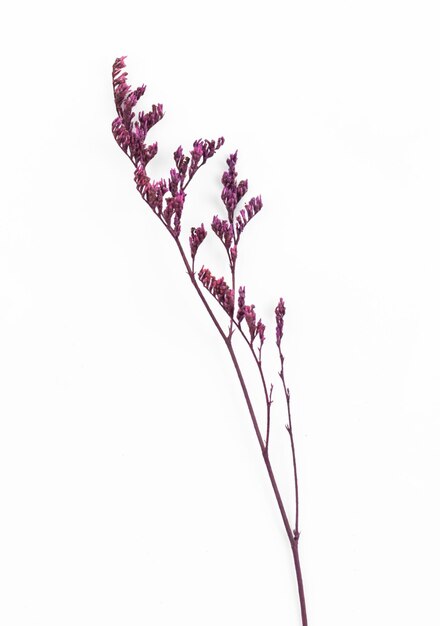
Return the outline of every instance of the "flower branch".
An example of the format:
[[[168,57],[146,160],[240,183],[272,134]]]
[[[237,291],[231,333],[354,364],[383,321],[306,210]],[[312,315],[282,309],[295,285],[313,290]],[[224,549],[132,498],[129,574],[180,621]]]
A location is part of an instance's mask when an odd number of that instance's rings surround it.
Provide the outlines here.
[[[133,109],[145,92],[145,84],[133,91],[128,84],[125,69],[125,56],[115,60],[112,73],[115,105],[117,116],[112,125],[112,131],[118,145],[135,167],[134,178],[138,192],[168,231],[175,242],[191,283],[227,348],[240,384],[292,552],[296,575],[302,622],[302,626],[308,626],[304,590],[298,549],[299,535],[299,505],[297,469],[291,415],[290,392],[286,384],[284,369],[284,356],[281,349],[285,310],[284,300],[280,300],[275,310],[276,326],[276,343],[281,364],[280,375],[286,401],[288,420],[286,427],[289,437],[293,463],[295,491],[295,525],[290,524],[269,456],[269,442],[271,427],[271,412],[273,385],[268,386],[262,363],[262,350],[265,339],[266,326],[261,319],[257,320],[254,304],[246,304],[245,287],[240,287],[236,299],[236,270],[240,238],[250,220],[263,208],[261,196],[252,197],[241,209],[239,205],[248,190],[248,180],[238,180],[237,168],[237,152],[230,154],[226,161],[227,169],[223,174],[221,198],[226,210],[226,219],[216,215],[212,218],[211,229],[227,252],[231,281],[229,285],[223,277],[217,278],[204,265],[196,273],[195,264],[197,255],[208,234],[203,223],[199,226],[190,228],[188,257],[180,240],[188,185],[200,169],[224,144],[223,136],[216,140],[195,140],[188,156],[180,145],[174,153],[175,166],[170,170],[168,179],[152,180],[147,173],[147,166],[157,153],[157,143],[148,144],[147,137],[152,127],[162,119],[164,113],[162,104],[153,105],[149,113],[141,112],[136,115]],[[249,348],[258,369],[266,404],[266,435],[264,439],[261,431],[244,376],[233,345],[233,333],[236,329]],[[204,294],[205,289],[229,317],[229,332],[225,331]]]

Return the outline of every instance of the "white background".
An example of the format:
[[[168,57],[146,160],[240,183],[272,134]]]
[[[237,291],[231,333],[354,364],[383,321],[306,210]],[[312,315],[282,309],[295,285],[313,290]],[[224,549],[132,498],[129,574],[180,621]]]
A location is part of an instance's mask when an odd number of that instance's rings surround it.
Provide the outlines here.
[[[171,240],[134,189],[131,166],[112,139],[111,65],[115,57],[126,53],[131,85],[148,84],[145,106],[163,101],[167,116],[151,133],[161,149],[151,172],[166,177],[173,151],[181,143],[187,151],[195,138],[225,136],[227,145],[198,175],[187,198],[185,231],[221,210],[219,179],[228,153],[239,147],[239,174],[250,181],[250,195],[263,194],[264,208],[242,237],[240,281],[270,327],[267,352],[269,377],[277,383],[272,311],[281,294],[287,302],[285,346],[287,375],[292,389],[301,487],[301,549],[310,626],[439,626],[439,540],[439,244],[439,23],[435,2],[369,1],[228,2],[19,3],[2,10],[0,281],[0,623],[5,626],[299,625],[294,575],[288,545],[243,400],[227,353],[190,285]],[[293,514],[290,469],[282,399],[277,385],[273,430],[274,457],[289,511]],[[225,271],[212,236],[199,256],[218,275]],[[251,387],[261,415],[261,397],[256,385]]]

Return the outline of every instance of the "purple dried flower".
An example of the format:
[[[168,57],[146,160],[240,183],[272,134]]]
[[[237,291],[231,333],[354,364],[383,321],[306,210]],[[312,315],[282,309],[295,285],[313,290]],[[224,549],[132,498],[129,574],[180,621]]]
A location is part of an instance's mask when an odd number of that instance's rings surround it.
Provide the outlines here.
[[[271,424],[272,384],[268,387],[262,361],[262,348],[265,341],[265,326],[260,318],[256,321],[255,306],[245,304],[245,286],[239,288],[236,322],[234,322],[235,294],[223,278],[215,278],[207,268],[202,267],[198,274],[199,279],[230,317],[228,325],[229,330],[225,330],[203,295],[194,277],[194,261],[199,247],[207,235],[204,225],[191,228],[189,243],[193,269],[180,242],[181,220],[188,184],[198,170],[225,143],[222,136],[217,141],[196,139],[188,157],[184,154],[181,145],[174,153],[175,168],[171,169],[168,180],[151,181],[145,168],[157,152],[157,142],[147,146],[146,140],[148,132],[163,116],[163,105],[154,105],[149,113],[141,112],[136,116],[134,110],[139,100],[145,93],[145,84],[134,90],[127,84],[127,73],[123,71],[125,67],[125,56],[115,60],[112,74],[115,103],[118,117],[113,121],[112,130],[116,141],[135,167],[134,179],[139,192],[174,238],[192,283],[202,300],[227,347],[235,367],[245,398],[293,553],[295,565],[303,626],[308,626],[304,592],[298,552],[299,528],[298,484],[290,405],[290,392],[286,384],[284,372],[284,358],[281,349],[285,311],[284,301],[281,297],[275,310],[276,322],[276,338],[281,366],[279,374],[283,385],[288,417],[286,428],[290,439],[294,471],[295,491],[295,524],[290,522],[272,469],[269,451],[269,439]],[[228,220],[222,220],[216,215],[211,222],[212,229],[226,247],[233,288],[236,280],[236,262],[239,239],[246,225],[262,208],[261,196],[253,197],[241,210],[237,210],[238,204],[249,189],[247,180],[237,181],[237,152],[230,154],[227,160],[228,169],[223,173],[222,180],[223,188],[221,196],[227,210]],[[235,324],[249,347],[258,367],[266,402],[266,434],[265,438],[255,413],[233,344]],[[249,332],[249,340],[241,325],[245,319]],[[256,352],[254,345],[256,338],[260,341]]]
[[[146,87],[144,84],[133,92],[129,92],[121,104],[122,116],[123,121],[126,128],[129,129],[132,127],[133,119],[135,116],[133,109],[142,95],[144,95]]]
[[[285,304],[283,298],[280,298],[279,302],[275,310],[276,322],[276,346],[280,347],[283,334],[283,329],[284,321],[283,319],[286,311]]]
[[[233,228],[231,224],[226,220],[220,220],[219,216],[214,216],[213,220],[211,225],[214,232],[220,239],[228,250],[230,247],[233,240]]]
[[[228,170],[223,173],[222,180],[223,188],[221,196],[223,202],[227,210],[230,223],[232,223],[235,210],[239,201],[247,191],[247,181],[242,181],[237,185],[236,181],[237,175],[236,168],[237,158],[237,151],[231,154],[227,160]]]
[[[156,156],[158,148],[157,143],[146,146],[145,143],[145,139],[146,135],[138,129],[137,122],[136,121],[130,136],[130,151],[135,163],[144,165],[145,166]]]
[[[199,168],[206,162],[208,158],[212,157],[215,153],[224,143],[224,139],[221,137],[216,142],[213,140],[196,140],[193,144],[193,148],[190,153],[191,157],[185,155],[181,146],[174,152],[174,158],[177,170],[180,176],[180,188],[182,189],[186,177],[188,174],[188,179],[187,184],[193,177]]]
[[[244,229],[247,224],[261,209],[263,205],[262,200],[260,195],[251,199],[245,206],[236,217],[236,222],[237,238],[239,238]]]
[[[158,214],[162,214],[163,202],[163,198],[167,190],[166,182],[162,179],[158,181],[153,181],[147,188],[147,195],[146,200],[150,207]]]
[[[150,182],[150,178],[147,176],[145,168],[143,165],[139,164],[135,170],[134,179],[139,192],[143,197],[146,193]]]
[[[191,234],[189,238],[190,247],[191,253],[191,258],[195,259],[196,254],[200,245],[206,237],[207,233],[202,223],[201,226],[196,228],[192,227],[191,230]]]
[[[127,73],[122,71],[125,67],[125,57],[121,57],[114,62],[112,74],[115,104],[118,116],[114,121],[112,127],[113,133],[117,142],[125,153],[129,155],[135,165],[141,164],[146,165],[155,155],[157,151],[157,145],[145,146],[145,140],[148,132],[163,116],[163,108],[161,104],[154,105],[149,113],[140,112],[137,121],[134,123],[135,114],[133,110],[140,98],[144,95],[146,87],[142,85],[133,91],[127,83]]]
[[[191,157],[189,162],[188,183],[192,178],[200,167],[205,164],[208,159],[212,157],[215,153],[224,143],[224,138],[220,137],[217,141],[213,140],[196,140],[193,144],[193,148],[190,153]]]
[[[151,128],[159,121],[161,120],[164,114],[162,104],[158,104],[156,105],[152,105],[152,110],[147,113],[143,112],[139,112],[139,127],[142,128],[146,135]]]
[[[205,161],[213,156],[214,156],[215,152],[221,148],[224,144],[225,138],[221,137],[217,139],[217,143],[215,140],[206,140],[203,144],[203,154]]]
[[[177,237],[180,235],[181,227],[181,217],[185,198],[184,194],[178,194],[178,195],[166,198],[166,207],[163,212],[163,216],[165,221],[172,231],[175,237]],[[174,216],[173,225],[172,223],[172,219]]]
[[[112,124],[112,131],[115,139],[118,144],[125,153],[128,153],[128,149],[130,146],[130,142],[131,138],[130,133],[125,127],[121,118],[117,117]]]
[[[224,294],[223,301],[223,306],[225,310],[232,319],[234,312],[234,307],[235,301],[234,296],[234,292],[231,288],[227,288]]]
[[[125,62],[126,55],[115,60],[112,71],[112,78],[115,104],[119,116],[122,117],[122,103],[129,92],[130,88],[126,81],[127,73],[122,71],[126,67]]]
[[[237,202],[239,202],[243,196],[247,193],[248,187],[248,181],[246,180],[241,180],[237,186]]]
[[[191,158],[189,170],[189,178],[191,179],[194,175],[198,168],[199,163],[201,159],[202,159],[204,155],[203,144],[202,140],[196,140],[193,144],[193,150],[189,153],[191,154]]]
[[[237,320],[239,325],[241,325],[242,320],[245,319],[249,328],[250,340],[252,344],[257,334],[258,334],[260,338],[261,346],[264,341],[264,335],[265,327],[260,318],[258,325],[256,321],[255,305],[245,305],[245,287],[239,287],[239,293],[237,305],[238,306],[237,313]]]
[[[248,325],[250,336],[251,344],[254,340],[256,335],[257,329],[256,322],[255,305],[244,305],[243,310],[245,319]]]
[[[189,157],[185,156],[183,152],[182,146],[179,146],[174,153],[174,159],[177,169],[179,173],[182,177],[184,179],[186,175],[188,167],[189,161]]]
[[[177,193],[182,193],[183,186],[184,176],[175,169],[174,168],[170,170],[169,189],[173,197],[179,194]]]
[[[154,142],[154,143],[148,146],[143,146],[142,155],[143,157],[142,162],[145,166],[146,165],[156,156],[158,150],[158,146],[157,142]]]
[[[161,180],[156,182],[150,180],[146,173],[144,165],[139,164],[135,170],[134,178],[137,189],[143,198],[156,214],[161,215],[163,206],[163,198],[168,189],[165,181]]]
[[[240,325],[242,323],[241,322],[244,318],[245,314],[244,310],[245,304],[245,287],[243,286],[244,287],[239,287],[238,305],[237,316],[237,320]]]
[[[264,336],[265,330],[265,325],[263,324],[261,319],[260,319],[257,324],[257,326],[256,331],[259,337],[260,341],[260,346],[261,348],[265,340],[265,334]]]
[[[234,294],[233,290],[229,288],[223,277],[217,279],[213,276],[208,268],[201,267],[198,276],[204,286],[216,299],[228,314],[232,318],[234,311]]]

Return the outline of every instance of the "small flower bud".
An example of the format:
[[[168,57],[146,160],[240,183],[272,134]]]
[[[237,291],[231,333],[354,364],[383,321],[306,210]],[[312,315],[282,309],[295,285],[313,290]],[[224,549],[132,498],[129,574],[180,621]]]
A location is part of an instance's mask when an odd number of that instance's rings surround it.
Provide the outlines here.
[[[245,305],[245,287],[243,286],[244,287],[239,287],[238,307],[237,314],[237,320],[240,325],[242,323],[240,322],[244,319],[245,315],[244,309]]]
[[[207,233],[205,229],[203,224],[196,228],[191,228],[191,234],[189,240],[191,252],[191,257],[194,259],[200,245],[206,237]]]
[[[281,297],[275,310],[276,322],[276,346],[280,347],[283,334],[283,330],[284,320],[283,320],[286,310],[284,301]]]
[[[253,305],[244,305],[244,316],[248,325],[251,343],[254,341],[256,334],[257,330],[256,325],[256,315],[254,310],[255,306]]]

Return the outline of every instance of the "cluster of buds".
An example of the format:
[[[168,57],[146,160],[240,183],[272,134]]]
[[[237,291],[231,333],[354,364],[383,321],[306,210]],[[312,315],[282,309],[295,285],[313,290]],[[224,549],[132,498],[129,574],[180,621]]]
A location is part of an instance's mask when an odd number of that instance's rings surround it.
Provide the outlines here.
[[[256,331],[258,336],[260,340],[260,346],[261,348],[265,340],[265,334],[264,336],[265,330],[266,328],[261,319],[260,318],[257,324],[257,328]]]
[[[216,140],[196,140],[190,153],[191,157],[185,156],[181,146],[174,152],[175,169],[170,170],[170,177],[167,184],[164,180],[151,181],[146,172],[146,166],[156,156],[158,148],[157,143],[146,144],[147,134],[156,123],[162,119],[164,113],[162,104],[153,105],[149,112],[139,112],[137,119],[133,109],[146,90],[145,84],[133,91],[127,81],[127,74],[124,70],[126,57],[119,57],[113,65],[112,76],[115,104],[118,117],[112,122],[112,129],[115,140],[136,167],[134,176],[137,189],[143,198],[166,225],[173,236],[178,239],[181,231],[181,220],[185,197],[184,189],[198,170],[224,143],[223,136]],[[171,197],[163,198],[168,191]],[[164,198],[167,204],[164,209]]]
[[[147,174],[143,165],[139,164],[136,168],[134,178],[137,189],[143,198],[151,208],[158,216],[162,216],[163,204],[164,196],[168,190],[166,183],[163,179],[156,181],[151,181]]]
[[[244,308],[245,306],[245,287],[240,285],[239,290],[237,316],[237,320],[239,325],[240,325],[245,316]]]
[[[236,218],[236,222],[237,242],[244,229],[247,224],[261,209],[263,205],[261,195],[253,198],[246,204],[244,209],[241,209]]]
[[[126,97],[130,91],[130,88],[127,83],[127,72],[123,71],[125,67],[125,56],[115,59],[112,70],[112,78],[115,104],[117,112],[119,116],[123,116],[122,105]]]
[[[193,148],[190,153],[191,157],[189,168],[189,180],[191,180],[196,172],[208,159],[212,157],[215,153],[224,143],[224,137],[219,137],[216,143],[214,140],[196,140],[193,144]]]
[[[237,176],[236,168],[237,158],[237,151],[236,153],[231,154],[227,160],[228,170],[223,173],[222,180],[223,188],[221,196],[223,202],[227,210],[230,223],[232,224],[235,210],[239,202],[248,190],[248,180],[243,180],[238,183],[236,182]]]
[[[238,250],[237,246],[232,246],[230,249],[231,261],[233,266],[235,266],[236,261],[238,252]]]
[[[180,235],[181,229],[181,218],[183,210],[185,196],[183,193],[178,195],[166,198],[166,207],[163,212],[163,217],[166,223],[174,236],[177,237]]]
[[[215,298],[230,317],[233,317],[234,309],[234,291],[228,286],[223,277],[217,279],[211,274],[210,270],[202,266],[202,267],[198,274],[200,280],[204,286]]]
[[[229,250],[234,238],[234,234],[232,225],[226,220],[222,220],[216,215],[214,217],[211,225],[212,229],[222,242],[228,251]]]
[[[256,320],[255,305],[245,305],[243,308],[243,312],[244,318],[247,323],[249,331],[250,338],[251,344],[255,338],[256,334]]]
[[[283,298],[280,298],[278,305],[275,309],[276,325],[276,344],[280,349],[283,333],[284,319],[283,319],[286,311],[285,304]]]
[[[112,123],[112,130],[114,137],[116,141],[123,151],[127,154],[130,147],[131,138],[131,134],[126,128],[121,118],[117,117]]]
[[[171,169],[170,174],[169,185],[170,193],[174,196],[180,193],[183,193],[184,182],[187,174],[188,166],[190,159],[184,155],[183,150],[181,146],[174,152],[174,159],[176,166],[176,168]]]
[[[146,145],[145,141],[149,130],[164,116],[162,104],[154,105],[149,113],[140,112],[136,121],[133,109],[145,92],[145,84],[132,91],[127,82],[127,73],[123,71],[125,67],[125,56],[115,60],[112,73],[113,86],[115,103],[118,116],[113,122],[112,127],[113,134],[118,144],[136,166],[140,164],[144,166],[157,154],[157,144]]]
[[[194,260],[197,253],[199,247],[206,237],[207,233],[203,224],[198,227],[191,227],[191,234],[189,240],[192,260],[193,258]]]
[[[239,287],[239,291],[237,315],[237,321],[240,327],[243,320],[243,318],[246,322],[249,330],[250,342],[252,344],[257,336],[260,338],[260,352],[265,339],[265,326],[260,318],[256,322],[255,305],[246,305],[245,300],[245,287]]]
[[[205,164],[207,160],[213,156],[216,152],[224,143],[224,138],[221,137],[216,140],[196,140],[193,144],[193,148],[190,152],[190,157],[184,154],[182,147],[180,145],[174,153],[174,159],[176,167],[171,170],[169,184],[170,192],[174,195],[181,193],[194,176],[198,169]]]

